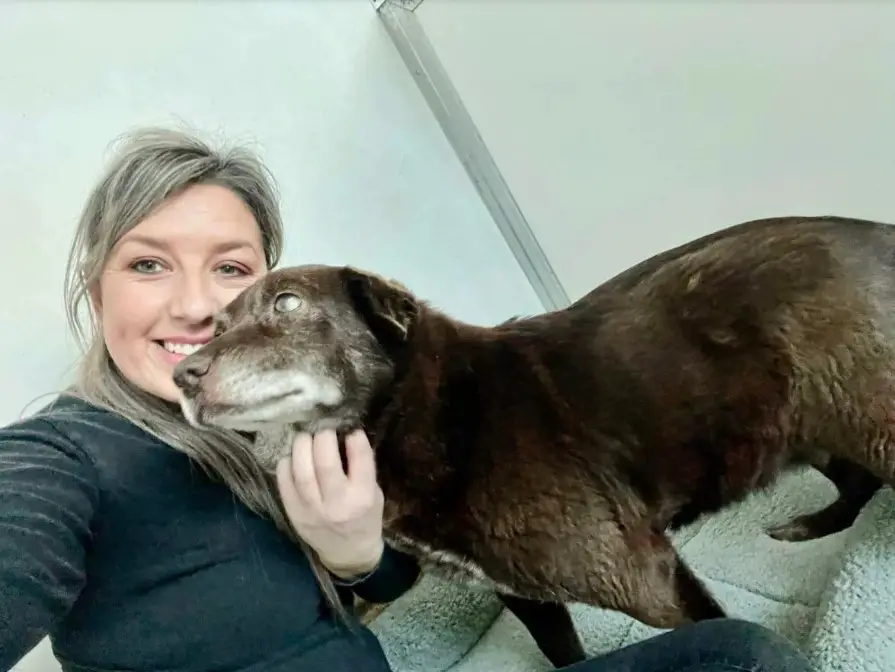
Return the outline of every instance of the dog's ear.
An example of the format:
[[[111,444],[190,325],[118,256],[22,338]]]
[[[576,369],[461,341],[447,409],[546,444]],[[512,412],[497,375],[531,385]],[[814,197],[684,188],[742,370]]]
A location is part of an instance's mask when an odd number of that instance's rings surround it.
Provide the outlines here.
[[[342,270],[342,278],[348,295],[355,309],[369,326],[374,335],[381,341],[388,343],[398,343],[406,341],[413,321],[419,310],[418,302],[413,294],[405,287],[399,283],[346,265]]]

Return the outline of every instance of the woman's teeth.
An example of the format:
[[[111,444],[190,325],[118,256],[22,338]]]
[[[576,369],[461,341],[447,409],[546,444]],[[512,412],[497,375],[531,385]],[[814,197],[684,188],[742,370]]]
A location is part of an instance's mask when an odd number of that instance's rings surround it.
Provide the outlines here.
[[[205,343],[190,344],[182,343],[173,343],[166,341],[163,342],[163,347],[168,351],[175,354],[185,355],[187,356],[199,350]]]

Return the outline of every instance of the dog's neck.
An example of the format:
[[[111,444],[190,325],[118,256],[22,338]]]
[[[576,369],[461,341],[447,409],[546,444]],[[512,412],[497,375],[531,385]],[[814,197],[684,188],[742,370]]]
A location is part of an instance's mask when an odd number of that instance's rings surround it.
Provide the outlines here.
[[[473,351],[481,347],[482,339],[478,328],[462,324],[447,318],[434,311],[426,311],[412,327],[405,342],[391,348],[389,354],[393,364],[393,372],[389,383],[377,392],[368,406],[363,421],[368,433],[375,442],[394,443],[397,423],[410,415],[414,416],[415,424],[427,421],[438,411],[443,381],[451,376],[454,369],[463,367]]]
[[[479,443],[490,440],[513,441],[513,425],[532,427],[533,418],[520,416],[538,412],[531,401],[555,397],[558,393],[554,376],[544,358],[544,336],[533,321],[522,321],[486,328],[463,324],[434,313],[427,313],[414,325],[407,342],[394,353],[395,373],[391,382],[375,396],[364,419],[364,427],[376,447],[380,481],[388,499],[399,500],[403,497],[426,498],[442,501],[470,463]],[[510,427],[496,428],[488,424],[498,415]]]

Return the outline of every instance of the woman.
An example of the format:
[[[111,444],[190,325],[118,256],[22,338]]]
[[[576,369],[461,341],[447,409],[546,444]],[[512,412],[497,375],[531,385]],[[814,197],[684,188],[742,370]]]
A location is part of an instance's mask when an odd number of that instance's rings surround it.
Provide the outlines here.
[[[148,128],[129,137],[89,196],[72,247],[66,291],[70,321],[87,349],[74,387],[36,415],[0,430],[0,671],[8,670],[48,633],[64,669],[75,672],[110,670],[183,671],[240,670],[324,672],[389,670],[381,648],[366,628],[357,635],[340,627],[325,605],[323,587],[348,605],[352,592],[372,602],[394,600],[415,582],[419,569],[411,558],[384,548],[382,540],[382,494],[376,484],[372,452],[363,433],[348,437],[349,471],[343,472],[332,433],[297,439],[292,459],[283,461],[276,475],[279,498],[266,494],[264,477],[249,459],[245,437],[223,431],[195,432],[181,419],[171,373],[178,360],[211,338],[211,315],[279,261],[283,235],[274,184],[257,158],[241,150],[217,151],[186,133]],[[740,669],[807,670],[808,666],[783,640],[753,624],[730,620],[684,628],[575,667],[579,672]],[[289,535],[315,549],[326,572],[316,577],[301,547]],[[81,324],[85,307],[91,323]]]

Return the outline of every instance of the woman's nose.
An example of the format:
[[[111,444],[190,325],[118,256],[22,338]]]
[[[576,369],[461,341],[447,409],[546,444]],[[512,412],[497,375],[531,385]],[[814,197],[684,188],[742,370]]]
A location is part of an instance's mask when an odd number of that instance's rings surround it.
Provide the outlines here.
[[[217,300],[210,283],[205,279],[198,277],[188,277],[184,276],[175,288],[170,301],[170,312],[172,317],[193,323],[200,323],[209,320],[219,307]]]

